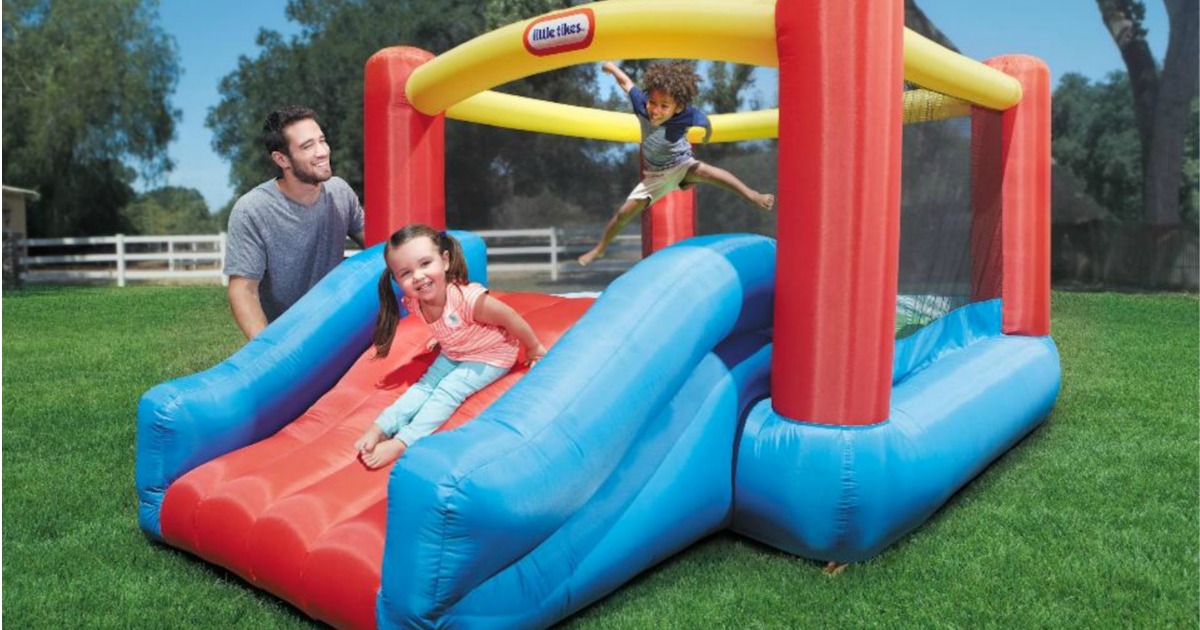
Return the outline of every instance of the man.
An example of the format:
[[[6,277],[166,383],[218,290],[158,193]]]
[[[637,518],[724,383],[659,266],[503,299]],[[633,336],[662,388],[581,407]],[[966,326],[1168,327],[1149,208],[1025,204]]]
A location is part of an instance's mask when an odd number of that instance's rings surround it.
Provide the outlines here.
[[[236,202],[229,219],[227,253],[224,273],[229,276],[228,297],[234,318],[246,338],[251,340],[343,260],[346,236],[363,246],[364,212],[356,194],[345,181],[332,175],[329,146],[312,110],[304,107],[288,106],[271,112],[264,125],[265,147],[282,174],[250,190]]]

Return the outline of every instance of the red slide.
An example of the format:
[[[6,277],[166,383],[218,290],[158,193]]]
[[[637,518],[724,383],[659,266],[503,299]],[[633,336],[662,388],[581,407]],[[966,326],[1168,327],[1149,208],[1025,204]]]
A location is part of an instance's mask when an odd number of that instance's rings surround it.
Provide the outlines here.
[[[424,350],[430,338],[425,326],[411,317],[401,320],[389,357],[375,361],[373,349],[367,349],[340,381],[303,414],[271,437],[218,458],[189,472],[168,487],[160,514],[164,541],[231,570],[252,584],[273,593],[313,616],[339,627],[375,628],[375,613],[386,527],[387,485],[391,467],[370,471],[357,458],[352,445],[372,421],[425,372],[435,355]],[[594,300],[533,294],[493,294],[526,317],[545,346],[550,347],[588,308]],[[455,428],[476,417],[528,371],[520,364],[507,375],[468,399],[439,431]],[[337,567],[338,571],[306,571],[314,566]]]

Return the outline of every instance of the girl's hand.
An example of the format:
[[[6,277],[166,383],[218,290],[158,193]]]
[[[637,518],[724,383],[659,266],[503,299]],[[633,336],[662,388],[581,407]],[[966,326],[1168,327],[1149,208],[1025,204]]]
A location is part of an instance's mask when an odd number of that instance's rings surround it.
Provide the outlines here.
[[[545,347],[539,342],[535,348],[527,348],[526,357],[527,355],[526,365],[531,367],[544,357],[547,351]]]
[[[602,65],[602,71],[611,75],[615,73],[618,69],[616,65],[612,62],[604,62]]]

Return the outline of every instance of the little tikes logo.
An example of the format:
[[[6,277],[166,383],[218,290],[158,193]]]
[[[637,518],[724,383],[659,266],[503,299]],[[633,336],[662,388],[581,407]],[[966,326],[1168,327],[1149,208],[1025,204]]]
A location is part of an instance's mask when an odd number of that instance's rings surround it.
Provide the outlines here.
[[[524,46],[531,54],[542,56],[582,49],[588,47],[594,38],[595,28],[595,19],[593,11],[588,8],[582,8],[541,18],[530,23],[524,33]]]

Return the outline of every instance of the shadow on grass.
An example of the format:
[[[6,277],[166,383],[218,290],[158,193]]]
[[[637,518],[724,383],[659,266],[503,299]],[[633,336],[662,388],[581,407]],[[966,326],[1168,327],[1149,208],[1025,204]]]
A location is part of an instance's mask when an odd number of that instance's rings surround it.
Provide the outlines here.
[[[139,535],[148,546],[157,552],[161,552],[173,562],[198,570],[203,581],[225,587],[240,589],[258,605],[284,616],[287,621],[313,628],[329,628],[326,624],[314,619],[289,602],[250,583],[237,574],[221,566],[214,564],[188,552],[150,538],[139,531]]]

